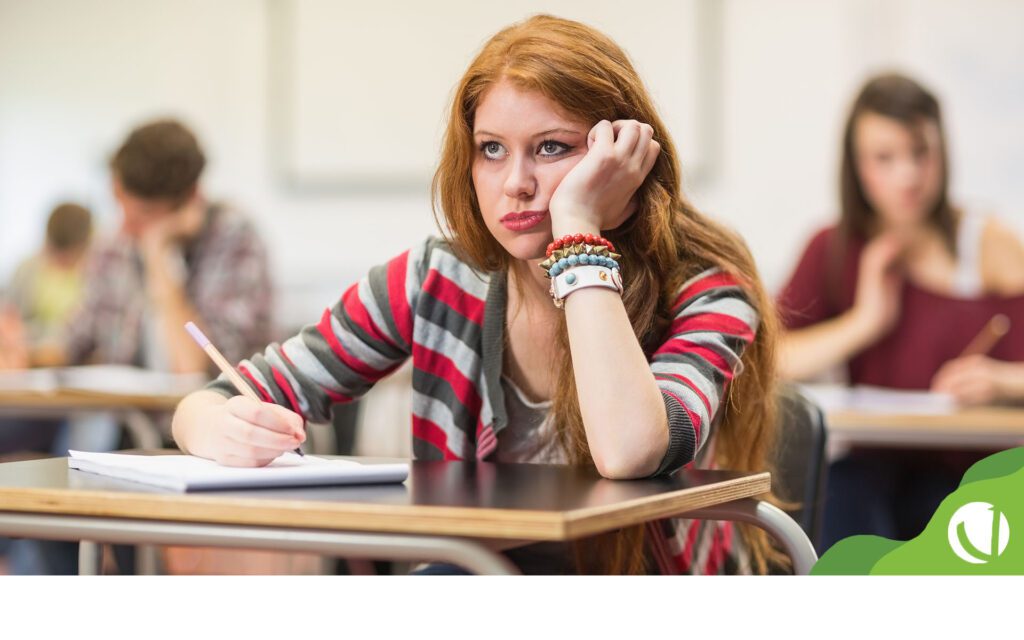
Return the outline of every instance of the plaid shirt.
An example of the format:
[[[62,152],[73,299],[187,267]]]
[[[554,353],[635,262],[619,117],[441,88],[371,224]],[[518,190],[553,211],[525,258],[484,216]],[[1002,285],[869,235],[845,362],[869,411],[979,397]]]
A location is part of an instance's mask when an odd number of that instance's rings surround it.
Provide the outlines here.
[[[218,205],[210,205],[204,228],[195,239],[183,247],[186,296],[197,312],[204,331],[229,360],[236,361],[271,339],[272,292],[266,251],[251,223],[235,211]],[[146,362],[144,326],[148,309],[143,261],[133,243],[122,236],[114,236],[98,242],[85,271],[86,290],[83,302],[67,329],[65,346],[70,363],[94,362],[143,366]]]

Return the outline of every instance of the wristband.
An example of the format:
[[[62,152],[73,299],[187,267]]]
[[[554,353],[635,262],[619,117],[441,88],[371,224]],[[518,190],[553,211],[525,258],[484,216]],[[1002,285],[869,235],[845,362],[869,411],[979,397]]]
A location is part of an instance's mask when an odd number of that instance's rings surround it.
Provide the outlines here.
[[[550,293],[556,308],[562,308],[565,300],[570,294],[578,290],[590,287],[599,287],[611,289],[621,294],[623,286],[619,269],[593,265],[583,265],[574,267],[551,278]]]

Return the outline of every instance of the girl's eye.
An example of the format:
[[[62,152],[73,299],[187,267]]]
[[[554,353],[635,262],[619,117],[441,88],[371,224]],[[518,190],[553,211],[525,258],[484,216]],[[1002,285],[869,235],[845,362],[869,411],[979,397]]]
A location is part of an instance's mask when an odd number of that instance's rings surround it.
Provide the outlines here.
[[[538,150],[541,156],[557,156],[569,150],[569,146],[560,142],[549,140],[541,143]]]
[[[503,147],[500,143],[493,141],[489,141],[487,142],[483,142],[480,146],[481,151],[487,159],[494,160],[500,159],[506,155]]]

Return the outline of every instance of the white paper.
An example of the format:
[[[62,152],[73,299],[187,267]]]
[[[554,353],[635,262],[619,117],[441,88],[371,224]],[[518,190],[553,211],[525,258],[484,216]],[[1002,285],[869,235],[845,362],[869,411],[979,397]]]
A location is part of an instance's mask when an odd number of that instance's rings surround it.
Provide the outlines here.
[[[821,407],[824,412],[852,412],[894,415],[948,415],[957,411],[957,404],[953,395],[921,391],[900,390],[864,385],[850,387],[839,385],[800,385],[801,392]]]
[[[0,391],[19,392],[29,392],[50,393],[56,391],[58,385],[56,377],[52,369],[20,369],[0,371]]]
[[[58,388],[68,390],[87,391],[120,395],[163,395],[168,396],[185,395],[202,387],[207,380],[204,374],[176,374],[126,366],[112,365],[90,365],[78,367],[69,367],[56,370]]]
[[[139,455],[70,451],[68,461],[69,468],[180,491],[191,491],[275,487],[386,483],[401,483],[408,477],[408,463],[366,464],[348,460],[338,460],[299,455],[291,452],[285,453],[265,467],[251,468],[222,466],[211,460],[188,455]]]

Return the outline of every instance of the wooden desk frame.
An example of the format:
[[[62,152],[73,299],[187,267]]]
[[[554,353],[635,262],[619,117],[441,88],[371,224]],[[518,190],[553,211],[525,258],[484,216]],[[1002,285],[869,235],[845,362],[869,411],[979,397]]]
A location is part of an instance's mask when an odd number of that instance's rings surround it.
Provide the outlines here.
[[[342,557],[452,562],[478,574],[510,575],[518,572],[501,553],[491,550],[484,540],[567,540],[668,517],[742,521],[758,526],[777,538],[791,558],[796,574],[808,574],[817,559],[812,544],[797,523],[776,507],[753,498],[767,491],[771,480],[766,472],[723,480],[708,486],[674,492],[670,495],[623,500],[612,506],[543,511],[453,506],[409,506],[369,503],[308,503],[192,495],[187,509],[170,509],[178,495],[68,489],[0,488],[0,535],[81,541],[79,573],[87,575],[98,573],[100,543],[203,546],[306,552]],[[303,514],[303,526],[293,525],[300,510]]]

